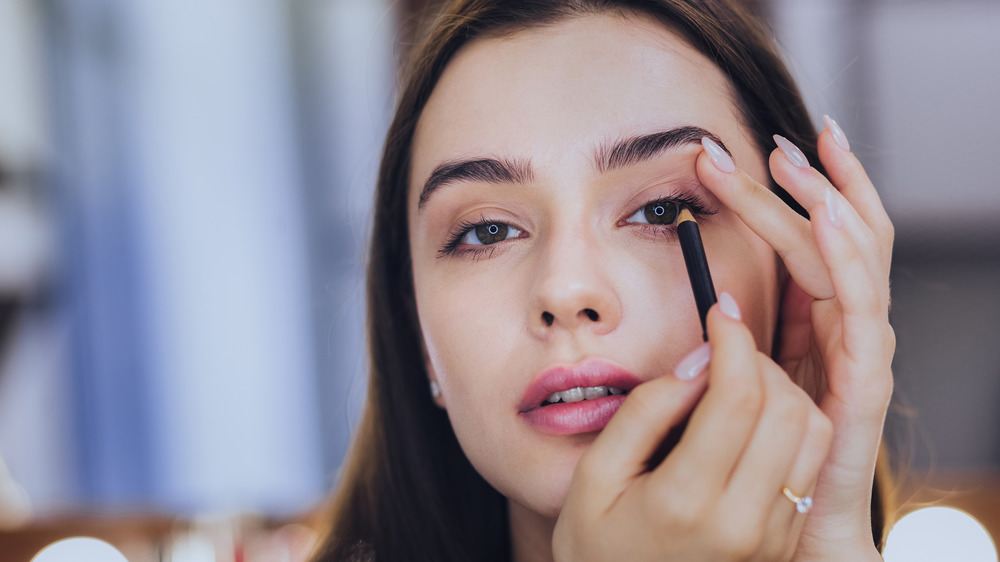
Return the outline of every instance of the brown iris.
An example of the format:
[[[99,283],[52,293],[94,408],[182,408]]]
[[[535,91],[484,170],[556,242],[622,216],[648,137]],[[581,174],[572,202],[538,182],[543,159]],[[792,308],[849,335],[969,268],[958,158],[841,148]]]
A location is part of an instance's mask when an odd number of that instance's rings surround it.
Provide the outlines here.
[[[679,211],[678,205],[674,203],[663,201],[656,201],[646,205],[643,209],[644,215],[649,224],[656,225],[671,225],[676,221]]]
[[[508,235],[509,228],[507,224],[494,222],[478,225],[475,229],[477,239],[484,245],[488,245],[497,243],[506,239]]]

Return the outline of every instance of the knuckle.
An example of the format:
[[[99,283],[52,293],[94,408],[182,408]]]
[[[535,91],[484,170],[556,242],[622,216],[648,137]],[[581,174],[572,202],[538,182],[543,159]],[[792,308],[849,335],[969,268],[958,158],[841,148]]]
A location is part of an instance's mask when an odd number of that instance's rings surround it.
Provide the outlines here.
[[[724,392],[724,405],[731,413],[735,417],[756,417],[760,412],[763,406],[763,395],[761,390],[757,384],[745,384],[734,384]]]
[[[759,525],[745,521],[737,521],[726,525],[720,529],[721,538],[720,543],[722,548],[727,555],[736,559],[747,559],[752,557],[760,551],[763,541],[763,534]]]
[[[885,216],[883,227],[882,228],[884,235],[885,241],[890,248],[894,243],[895,237],[895,228],[891,221]]]
[[[798,397],[789,393],[779,399],[775,400],[776,403],[775,408],[778,419],[784,424],[801,426],[808,418],[808,406]]]
[[[810,412],[808,426],[809,439],[825,442],[832,440],[834,429],[833,422],[816,407]]]
[[[886,340],[885,344],[889,353],[890,360],[894,354],[897,342],[897,337],[895,331],[891,325],[887,325],[885,329],[885,334]]]
[[[659,493],[647,494],[644,508],[649,520],[657,520],[663,522],[667,527],[683,532],[691,532],[699,527],[704,519],[703,502],[692,498],[678,487],[673,487],[669,490],[663,490]]]
[[[627,398],[629,410],[632,416],[643,419],[651,419],[659,417],[657,414],[663,410],[663,401],[660,396],[658,385],[654,384],[657,381],[651,381],[648,383],[639,385],[630,392]]]

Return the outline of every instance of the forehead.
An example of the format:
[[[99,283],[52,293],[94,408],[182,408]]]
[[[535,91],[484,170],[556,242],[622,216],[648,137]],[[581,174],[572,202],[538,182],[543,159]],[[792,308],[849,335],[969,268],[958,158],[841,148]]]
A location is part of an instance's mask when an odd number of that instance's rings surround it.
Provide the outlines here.
[[[552,25],[526,30],[507,36],[475,40],[461,49],[445,70],[420,117],[414,139],[410,186],[422,183],[439,162],[470,156],[495,155],[529,158],[539,166],[563,164],[592,150],[597,145],[617,138],[682,125],[696,125],[717,133],[728,144],[736,144],[740,134],[730,84],[718,67],[662,24],[644,17],[607,14],[574,17]]]

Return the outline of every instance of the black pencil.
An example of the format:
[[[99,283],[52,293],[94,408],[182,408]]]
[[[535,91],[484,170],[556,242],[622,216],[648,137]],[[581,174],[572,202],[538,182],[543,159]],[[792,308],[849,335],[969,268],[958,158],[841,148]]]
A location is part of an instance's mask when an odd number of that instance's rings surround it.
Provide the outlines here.
[[[706,316],[710,307],[716,303],[717,299],[700,234],[699,226],[688,209],[684,208],[679,213],[677,231],[690,281],[692,286],[696,304],[703,330],[703,339],[707,342]]]

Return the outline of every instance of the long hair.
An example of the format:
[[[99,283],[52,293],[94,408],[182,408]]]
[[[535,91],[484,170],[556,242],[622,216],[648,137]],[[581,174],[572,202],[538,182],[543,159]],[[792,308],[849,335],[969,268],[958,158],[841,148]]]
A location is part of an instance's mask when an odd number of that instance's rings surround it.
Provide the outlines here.
[[[408,242],[407,195],[412,141],[417,121],[441,74],[455,53],[474,38],[501,35],[548,25],[585,13],[640,14],[653,17],[681,36],[722,70],[733,86],[744,121],[762,155],[771,152],[771,134],[780,133],[800,147],[812,163],[819,163],[815,132],[803,102],[764,25],[737,1],[717,0],[451,0],[440,11],[417,46],[403,81],[393,121],[388,129],[377,182],[367,284],[370,367],[367,402],[329,511],[328,531],[314,560],[507,561],[510,555],[506,500],[477,473],[461,450],[446,414],[431,399],[418,322]],[[886,506],[878,482],[885,471],[880,471],[872,504],[873,541],[882,545]],[[776,185],[771,188],[802,215],[806,212]]]

